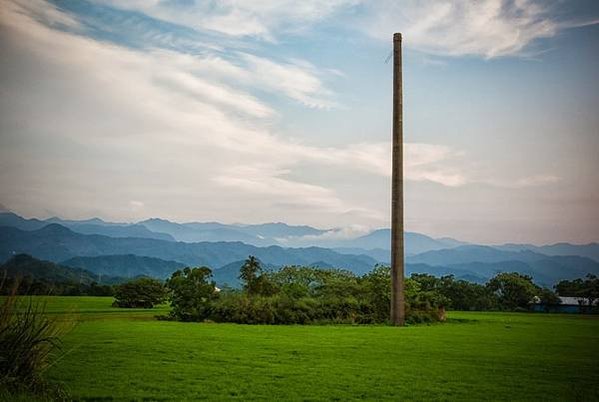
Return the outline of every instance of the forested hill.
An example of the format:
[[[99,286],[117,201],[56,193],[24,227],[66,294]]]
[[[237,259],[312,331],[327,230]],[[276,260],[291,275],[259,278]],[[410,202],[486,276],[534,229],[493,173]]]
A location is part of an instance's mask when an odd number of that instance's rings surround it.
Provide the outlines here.
[[[62,264],[71,267],[77,267],[85,269],[97,275],[121,276],[130,278],[141,275],[162,279],[167,278],[175,271],[186,266],[185,264],[175,261],[170,261],[152,257],[139,256],[130,254],[124,255],[109,255],[90,257],[76,257],[63,261]]]
[[[26,254],[17,254],[4,263],[0,265],[0,276],[5,276],[10,279],[16,279],[14,278],[57,283],[72,283],[88,285],[95,282],[110,283],[124,282],[124,278],[111,277],[107,276],[101,277],[84,269],[65,266],[48,261],[40,260]]]

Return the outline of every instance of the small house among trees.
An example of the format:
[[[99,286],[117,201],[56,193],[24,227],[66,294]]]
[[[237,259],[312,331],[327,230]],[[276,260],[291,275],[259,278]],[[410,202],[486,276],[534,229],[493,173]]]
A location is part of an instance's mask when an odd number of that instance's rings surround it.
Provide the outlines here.
[[[574,313],[595,314],[599,313],[599,299],[592,300],[588,298],[567,296],[559,296],[560,303],[550,304],[544,304],[539,300],[535,300],[533,307],[533,311],[542,312],[569,313]]]

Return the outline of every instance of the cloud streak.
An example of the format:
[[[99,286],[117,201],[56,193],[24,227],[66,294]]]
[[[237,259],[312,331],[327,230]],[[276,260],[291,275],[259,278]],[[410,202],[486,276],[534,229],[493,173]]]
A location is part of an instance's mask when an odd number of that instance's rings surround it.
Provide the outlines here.
[[[275,0],[253,1],[221,0],[180,4],[175,2],[97,0],[101,4],[141,12],[153,18],[183,26],[198,31],[212,31],[225,36],[236,38],[257,38],[269,42],[277,42],[278,37],[309,32],[312,26],[338,18],[347,25],[356,27],[375,39],[388,42],[394,32],[403,32],[407,47],[432,55],[456,57],[461,56],[473,56],[487,58],[528,55],[530,49],[538,40],[552,37],[565,29],[598,24],[598,19],[572,20],[561,20],[556,17],[556,4],[537,0],[402,0],[351,0],[307,1]]]
[[[124,9],[139,11],[157,19],[181,25],[198,30],[207,30],[234,37],[255,37],[268,41],[275,41],[277,35],[283,32],[296,32],[304,30],[308,26],[332,16],[338,11],[359,3],[357,0],[330,0],[326,1],[312,0],[297,1],[293,0],[264,0],[256,1],[234,0],[217,0],[209,2],[174,2],[123,0],[96,0],[100,3]]]
[[[550,16],[547,3],[524,0],[492,0],[470,1],[465,0],[451,1],[447,0],[435,1],[430,0],[397,2],[383,0],[373,7],[372,18],[366,26],[367,33],[382,40],[388,40],[394,31],[404,32],[406,46],[431,54],[445,56],[479,56],[490,58],[520,54],[530,45],[537,40],[554,36],[560,29],[559,24]]]

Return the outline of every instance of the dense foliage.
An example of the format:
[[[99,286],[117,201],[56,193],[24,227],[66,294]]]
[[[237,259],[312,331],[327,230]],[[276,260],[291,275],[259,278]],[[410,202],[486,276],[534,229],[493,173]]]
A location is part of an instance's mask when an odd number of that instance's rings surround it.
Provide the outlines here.
[[[161,281],[150,278],[139,278],[132,281],[116,286],[115,295],[115,300],[114,305],[119,307],[132,308],[151,308],[164,302],[167,296],[166,289]]]
[[[413,274],[411,278],[420,283],[422,292],[435,291],[444,297],[448,308],[455,310],[472,310],[481,311],[500,310],[507,311],[528,310],[535,301],[545,306],[552,306],[560,303],[559,297],[549,289],[540,287],[534,284],[531,277],[514,272],[510,273],[504,272],[496,275],[484,285],[474,283],[463,280],[456,280],[452,275],[444,276],[439,278],[428,274]]]
[[[173,310],[170,317],[184,321],[201,321],[206,320],[252,324],[358,323],[386,323],[389,316],[391,279],[389,266],[377,266],[371,271],[361,276],[345,270],[292,266],[288,266],[276,271],[263,271],[259,260],[250,256],[241,267],[239,277],[242,285],[241,289],[226,288],[221,290],[216,288],[209,267],[189,268],[175,272],[166,284],[171,293]],[[549,306],[559,304],[559,298],[551,290],[534,285],[530,276],[513,273],[499,273],[484,285],[456,279],[452,276],[437,277],[426,274],[414,274],[405,282],[406,313],[408,322],[430,322],[444,319],[445,308],[459,310],[502,310],[506,311],[529,310],[534,302]]]
[[[242,290],[228,289],[217,290],[211,278],[211,271],[206,267],[186,269],[175,273],[166,283],[171,292],[173,310],[171,316],[177,320],[188,321],[212,320],[219,322],[230,322],[250,324],[299,324],[327,322],[344,323],[385,323],[389,318],[390,271],[388,267],[379,266],[363,276],[357,276],[349,271],[306,267],[290,266],[275,272],[264,272],[259,261],[251,255],[241,268],[239,276],[243,285]],[[418,282],[408,279],[406,285],[407,318],[410,322],[435,321],[442,317],[445,298],[434,290],[422,292]]]
[[[181,321],[200,321],[208,318],[213,307],[212,303],[216,296],[216,290],[214,282],[210,281],[211,275],[211,270],[206,267],[201,267],[197,268],[186,268],[174,272],[166,284],[171,292],[171,307],[172,305],[171,317]]]
[[[428,291],[435,290],[446,298],[447,303],[445,307],[455,310],[474,310],[478,311],[499,309],[498,300],[491,290],[486,286],[463,280],[455,279],[453,275],[444,276],[439,278],[428,274],[414,274],[410,277],[421,284],[422,291]]]
[[[0,289],[0,294],[6,295],[13,286],[17,286],[16,291],[18,295],[42,295],[65,296],[114,296],[114,289],[113,285],[99,284],[96,282],[86,283],[68,282],[57,282],[44,279],[38,279],[26,276],[21,279],[13,278],[6,279],[7,286],[3,289]]]
[[[533,282],[531,276],[514,273],[499,273],[487,283],[487,287],[497,296],[499,304],[505,309],[510,310],[514,310],[518,308],[526,308],[537,293],[537,287]]]

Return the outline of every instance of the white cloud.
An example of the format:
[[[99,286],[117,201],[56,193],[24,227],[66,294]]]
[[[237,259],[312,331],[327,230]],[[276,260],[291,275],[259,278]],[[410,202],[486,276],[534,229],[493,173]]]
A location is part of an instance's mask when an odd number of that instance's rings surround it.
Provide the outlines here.
[[[365,30],[372,36],[381,40],[390,41],[394,32],[402,32],[405,46],[430,54],[445,56],[464,56],[469,55],[487,58],[524,54],[530,46],[539,39],[553,37],[561,30],[582,24],[589,25],[596,24],[597,20],[563,23],[556,20],[552,9],[553,3],[530,0],[407,0],[399,2],[391,0],[368,1],[371,14],[369,18],[362,22]]]
[[[75,18],[61,11],[55,6],[44,0],[15,0],[13,1],[2,1],[2,8],[0,9],[0,13],[5,14],[5,16],[13,15],[15,12],[28,14],[32,18],[47,25],[55,27],[67,27],[73,29],[80,29],[81,25]]]
[[[455,150],[447,146],[428,144],[415,143],[413,144],[406,144],[405,161],[405,176],[407,180],[418,181],[428,181],[451,187],[460,186],[466,184],[468,180],[463,170],[455,167],[456,160],[463,156],[463,153]]]
[[[538,176],[533,176],[522,178],[517,181],[517,185],[522,187],[533,186],[537,186],[551,184],[559,182],[560,178],[558,176],[550,175],[536,175]]]
[[[354,239],[358,237],[366,235],[373,231],[370,227],[362,225],[348,225],[350,226],[339,228],[335,228],[316,235],[292,236],[281,238],[276,238],[276,240],[282,244],[290,245],[295,247],[300,246],[316,244],[325,244],[328,242],[332,242],[342,240]]]
[[[390,43],[393,32],[403,32],[406,46],[428,54],[442,56],[462,56],[469,55],[487,58],[528,54],[529,47],[539,39],[553,37],[562,29],[598,24],[597,18],[578,21],[561,21],[556,18],[556,3],[534,0],[331,0],[326,1],[310,0],[299,1],[289,0],[221,0],[183,4],[155,1],[136,1],[96,0],[114,7],[139,11],[151,17],[199,30],[211,30],[230,37],[250,37],[273,41],[288,33],[301,33],[309,31],[310,27],[325,20],[344,18],[345,26],[354,26],[376,39]],[[350,12],[359,9],[359,13]]]
[[[470,184],[485,184],[505,188],[520,188],[551,185],[559,181],[559,177],[549,174],[524,177],[513,180],[500,179],[501,175],[494,177],[481,177],[475,169],[464,165],[466,155],[463,151],[459,151],[447,146],[415,143],[407,143],[405,147],[405,179],[413,181],[428,181],[450,187],[458,187]]]
[[[135,200],[128,201],[130,206],[133,211],[137,211],[143,208],[145,205],[143,202]]]
[[[358,0],[305,0],[301,1],[289,0],[218,0],[207,2],[176,3],[172,2],[124,0],[97,0],[98,2],[120,8],[140,11],[154,18],[185,26],[196,30],[211,30],[222,34],[240,37],[252,36],[269,41],[275,41],[278,32],[301,31],[310,25],[333,15],[338,11],[358,3]]]
[[[486,180],[482,180],[479,182],[486,184],[499,187],[518,189],[522,188],[535,187],[546,186],[557,183],[562,179],[557,176],[544,174],[546,175],[536,175],[519,178],[512,180],[490,179]]]
[[[275,92],[281,92],[291,98],[309,107],[324,109],[328,109],[337,106],[335,102],[331,100],[332,92],[325,88],[321,81],[317,76],[316,68],[310,64],[304,62],[301,64],[297,62],[293,63],[279,64],[266,59],[247,54],[241,55],[247,63],[251,71],[256,84],[261,88]]]
[[[287,179],[284,176],[290,172],[286,170],[278,170],[276,167],[262,164],[256,164],[252,166],[238,166],[234,168],[226,169],[212,180],[225,187],[233,187],[249,194],[257,194],[264,197],[276,199],[277,203],[285,203],[294,202],[312,208],[317,208],[334,213],[342,213],[350,208],[341,200],[337,196],[333,190],[324,187]]]

